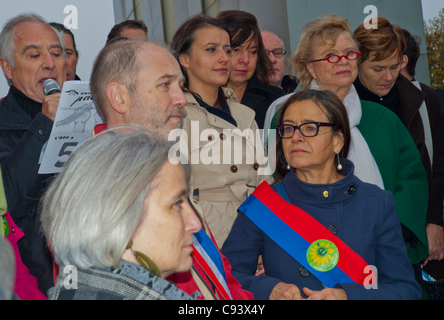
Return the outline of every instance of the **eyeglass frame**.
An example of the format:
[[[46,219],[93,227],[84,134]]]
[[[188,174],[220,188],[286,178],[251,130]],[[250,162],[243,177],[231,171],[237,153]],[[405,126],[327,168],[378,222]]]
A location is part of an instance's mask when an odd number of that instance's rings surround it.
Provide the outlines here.
[[[298,126],[296,126],[289,124],[285,124],[277,125],[276,128],[280,137],[283,139],[289,139],[293,138],[294,134],[296,132],[296,128],[300,132],[302,136],[307,138],[316,137],[319,133],[320,126],[321,127],[335,127],[336,125],[331,123],[315,122],[308,122],[302,124]],[[315,135],[311,136],[307,136],[302,132],[301,127],[301,126],[308,125],[308,124],[312,124],[316,125],[317,130]],[[292,127],[293,129],[293,135],[290,137],[284,138],[280,131],[281,126],[282,128],[287,127]]]
[[[312,61],[313,62],[328,61],[326,62],[333,63],[333,64],[338,62],[342,60],[342,58],[345,58],[346,60],[353,61],[357,60],[362,54],[363,53],[354,52],[354,51],[352,52],[347,53],[349,54],[338,56],[340,55],[330,55],[330,56],[325,58]],[[353,53],[358,55],[357,56],[355,59],[349,59],[348,56]],[[334,62],[330,62],[330,58],[333,57],[337,57],[339,58],[338,61]]]
[[[277,58],[281,58],[285,56],[287,52],[285,49],[283,49],[277,48],[279,49],[270,50],[266,50],[267,54],[267,57],[269,57],[270,53],[273,53],[274,57]],[[280,51],[278,50],[282,50],[283,54],[282,57],[277,57],[274,52],[275,51]]]

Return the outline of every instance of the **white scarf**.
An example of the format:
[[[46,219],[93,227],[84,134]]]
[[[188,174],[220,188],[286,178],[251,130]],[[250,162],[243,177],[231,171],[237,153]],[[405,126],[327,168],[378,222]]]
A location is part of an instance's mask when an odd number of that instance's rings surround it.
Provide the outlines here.
[[[382,189],[384,189],[383,181],[379,169],[369,148],[367,143],[357,127],[359,125],[362,115],[362,110],[360,100],[353,84],[352,84],[349,92],[343,102],[347,110],[350,124],[351,136],[350,151],[349,149],[348,159],[354,163],[355,167],[354,175],[364,182],[377,185]],[[317,84],[316,80],[312,80],[310,87],[310,89],[322,90]]]

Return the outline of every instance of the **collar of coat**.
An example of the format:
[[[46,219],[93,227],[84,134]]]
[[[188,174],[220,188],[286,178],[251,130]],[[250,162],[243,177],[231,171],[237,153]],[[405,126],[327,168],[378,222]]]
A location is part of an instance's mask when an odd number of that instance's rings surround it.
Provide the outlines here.
[[[101,270],[93,268],[85,269],[77,268],[77,277],[78,289],[76,290],[68,289],[64,286],[69,275],[60,273],[57,279],[55,286],[48,291],[49,298],[52,300],[196,300],[199,293],[188,295],[177,287],[177,285],[166,280],[154,276],[140,266],[121,260],[122,265],[122,269],[106,270]]]
[[[228,88],[223,88],[224,93],[227,99],[227,103],[230,110],[232,116],[236,121],[238,125],[237,128],[243,130],[247,129],[252,128],[253,124],[255,120],[255,112],[247,106],[240,104],[233,90]],[[187,119],[189,116],[191,121],[195,120],[190,113],[192,110],[196,110],[200,112],[205,113],[207,117],[208,123],[215,127],[228,129],[231,128],[236,128],[235,126],[215,115],[210,113],[204,108],[200,106],[194,97],[191,93],[185,93],[186,98],[188,102],[187,107],[188,114],[187,115]]]
[[[0,116],[0,130],[27,130],[32,120],[31,116],[25,112],[10,90],[7,96],[1,101]]]
[[[401,74],[397,78],[396,84],[400,101],[403,111],[404,122],[405,126],[409,129],[415,116],[417,115],[427,95],[416,87],[412,82]]]

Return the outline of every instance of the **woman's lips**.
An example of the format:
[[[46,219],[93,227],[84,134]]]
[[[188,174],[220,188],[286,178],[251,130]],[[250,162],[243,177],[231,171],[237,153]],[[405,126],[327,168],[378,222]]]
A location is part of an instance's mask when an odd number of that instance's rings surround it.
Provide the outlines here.
[[[335,74],[337,75],[346,75],[351,74],[351,71],[349,70],[342,70],[344,71],[340,71]]]
[[[194,250],[194,248],[193,244],[194,246],[194,241],[189,244],[184,246],[183,249],[187,250],[191,252],[195,251]]]
[[[293,149],[291,153],[307,153],[307,151],[300,149],[295,149],[294,151]]]
[[[248,71],[246,70],[234,70],[234,72],[238,73],[240,75],[246,75]]]

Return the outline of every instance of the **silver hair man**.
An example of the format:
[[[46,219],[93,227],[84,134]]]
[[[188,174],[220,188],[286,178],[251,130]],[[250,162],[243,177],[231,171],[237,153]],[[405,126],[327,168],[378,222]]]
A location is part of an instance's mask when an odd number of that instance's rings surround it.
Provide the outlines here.
[[[23,23],[30,22],[37,22],[49,25],[44,18],[39,15],[35,14],[24,14],[16,17],[8,21],[0,35],[0,57],[1,57],[7,60],[11,67],[15,67],[14,54],[15,44],[14,31],[15,27]],[[63,49],[64,47],[63,34],[56,29],[51,26],[58,36],[61,44]],[[10,87],[12,84],[12,80],[7,77],[6,78]]]
[[[19,228],[27,235],[18,242],[21,258],[29,270],[30,274],[37,278],[40,292],[46,293],[53,283],[53,273],[52,258],[40,229],[40,221],[39,202],[50,177],[46,175],[39,175],[39,160],[43,147],[50,137],[61,94],[57,93],[47,96],[43,92],[44,82],[48,79],[55,79],[61,88],[66,79],[65,60],[62,40],[59,34],[39,16],[34,14],[24,14],[10,19],[0,33],[0,65],[5,76],[10,84],[9,92],[5,98],[0,100],[0,161],[8,208],[12,218]]]

